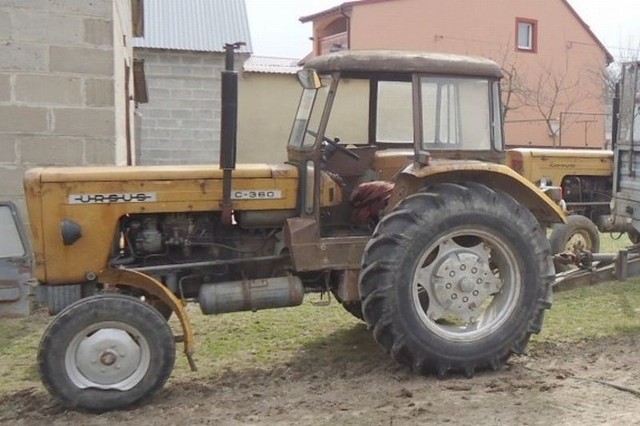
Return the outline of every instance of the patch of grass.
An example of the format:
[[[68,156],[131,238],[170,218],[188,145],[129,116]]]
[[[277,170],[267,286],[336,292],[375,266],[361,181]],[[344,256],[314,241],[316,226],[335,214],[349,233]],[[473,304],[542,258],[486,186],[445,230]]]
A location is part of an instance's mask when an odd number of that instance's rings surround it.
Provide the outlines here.
[[[0,383],[0,393],[10,390],[24,389],[39,384],[39,378],[37,373],[36,360],[37,349],[40,337],[49,319],[45,311],[39,311],[26,318],[0,318],[0,375],[3,379]]]
[[[375,347],[369,331],[364,324],[349,314],[334,300],[327,306],[315,306],[320,296],[308,295],[304,303],[299,307],[251,312],[242,312],[211,316],[202,315],[196,305],[189,308],[196,336],[196,360],[199,370],[198,375],[214,374],[218,371],[233,370],[258,366],[266,368],[298,362],[301,354],[314,348],[319,349],[325,347],[331,358],[338,358],[353,353],[353,348],[363,343]],[[177,360],[177,371],[189,372],[189,368],[183,356]],[[348,334],[353,341],[348,342],[343,339],[336,343],[334,336],[343,333]],[[327,353],[322,356],[327,361]]]
[[[581,288],[555,294],[552,309],[547,313],[543,329],[540,335],[534,337],[533,342],[558,343],[570,343],[607,336],[615,336],[640,333],[640,278],[635,278],[624,282],[609,282],[590,287]]]
[[[600,253],[615,253],[621,249],[632,245],[626,233],[610,233],[606,234],[601,232],[600,237]]]

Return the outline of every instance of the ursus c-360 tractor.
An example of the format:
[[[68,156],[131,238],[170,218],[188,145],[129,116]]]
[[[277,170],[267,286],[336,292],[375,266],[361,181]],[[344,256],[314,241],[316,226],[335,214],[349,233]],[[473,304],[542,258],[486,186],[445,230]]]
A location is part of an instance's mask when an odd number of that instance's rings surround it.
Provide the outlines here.
[[[80,284],[86,296],[62,310],[46,329],[38,353],[39,370],[46,388],[66,405],[97,411],[121,408],[154,394],[169,378],[174,364],[176,339],[166,320],[173,312],[180,321],[185,352],[193,368],[194,339],[185,303],[195,301],[206,315],[299,305],[308,292],[330,292],[352,314],[368,323],[376,340],[394,359],[419,373],[474,375],[476,369],[500,367],[511,355],[523,352],[531,335],[541,329],[544,312],[550,305],[554,268],[543,226],[564,221],[561,209],[535,186],[504,165],[498,65],[483,59],[449,55],[390,51],[346,51],[310,59],[298,76],[303,92],[289,138],[287,164],[235,164],[235,113],[237,81],[231,65],[223,74],[223,121],[220,165],[124,167],[49,168],[29,170],[25,182],[38,281],[47,286]]]

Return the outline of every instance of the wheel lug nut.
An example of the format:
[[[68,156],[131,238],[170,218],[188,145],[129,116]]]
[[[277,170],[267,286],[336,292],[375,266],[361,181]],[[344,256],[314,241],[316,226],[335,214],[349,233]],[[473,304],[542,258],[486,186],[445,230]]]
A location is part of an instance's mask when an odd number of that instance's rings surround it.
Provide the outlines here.
[[[452,285],[451,283],[448,283],[444,286],[448,289],[451,289]]]
[[[477,273],[477,267],[476,269],[475,267],[471,269],[471,271],[473,274]]]
[[[477,284],[482,284],[482,282],[483,282],[481,278],[478,278],[476,281]]]
[[[451,299],[455,300],[456,298],[457,300],[457,293],[456,295],[455,293],[451,295]]]
[[[460,268],[460,270],[464,271],[465,269],[466,271],[466,265],[461,265]]]
[[[454,271],[450,271],[449,275],[451,276],[449,277],[454,277],[455,276],[455,272]]]
[[[464,297],[462,298],[463,302],[467,303],[466,302],[468,301],[468,297]]]
[[[478,290],[474,290],[473,293],[474,296],[478,296],[479,292]]]

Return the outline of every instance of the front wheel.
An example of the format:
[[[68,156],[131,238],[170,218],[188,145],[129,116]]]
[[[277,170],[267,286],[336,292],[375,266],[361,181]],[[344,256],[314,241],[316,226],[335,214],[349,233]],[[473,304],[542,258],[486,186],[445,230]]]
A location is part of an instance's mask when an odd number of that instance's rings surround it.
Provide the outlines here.
[[[175,359],[175,346],[173,334],[166,321],[152,306],[130,296],[114,294],[95,296],[80,300],[60,313],[46,329],[38,350],[38,365],[41,378],[46,388],[66,406],[98,412],[123,408],[151,396],[163,386],[172,371]]]
[[[593,253],[599,252],[600,248],[600,237],[599,232],[595,224],[587,217],[580,215],[569,215],[566,223],[553,225],[551,234],[549,238],[550,243],[553,254],[568,252],[589,251]],[[555,262],[556,272],[563,272],[572,268],[568,265]]]
[[[374,338],[398,361],[422,373],[435,372],[442,378],[450,371],[460,371],[471,377],[476,369],[486,367],[498,368],[513,353],[523,353],[531,334],[541,330],[544,310],[550,307],[550,287],[554,276],[549,244],[542,229],[532,214],[509,196],[480,184],[439,184],[408,197],[380,222],[365,250],[359,284],[365,320],[373,328]]]

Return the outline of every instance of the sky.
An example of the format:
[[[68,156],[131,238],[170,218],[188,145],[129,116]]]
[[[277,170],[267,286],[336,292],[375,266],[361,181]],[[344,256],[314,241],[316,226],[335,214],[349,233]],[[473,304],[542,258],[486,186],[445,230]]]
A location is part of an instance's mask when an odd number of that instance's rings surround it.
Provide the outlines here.
[[[254,55],[293,58],[302,58],[311,51],[311,42],[309,38],[312,34],[311,23],[302,24],[298,21],[300,17],[310,15],[343,3],[348,0],[245,0],[247,7]],[[572,6],[615,58],[640,58],[640,0],[568,0]]]

